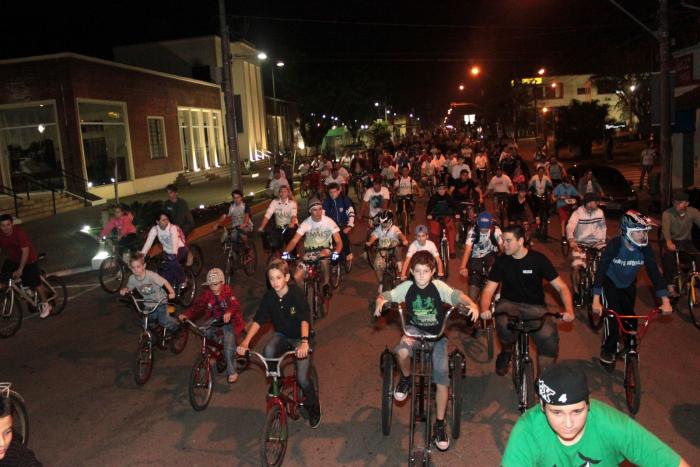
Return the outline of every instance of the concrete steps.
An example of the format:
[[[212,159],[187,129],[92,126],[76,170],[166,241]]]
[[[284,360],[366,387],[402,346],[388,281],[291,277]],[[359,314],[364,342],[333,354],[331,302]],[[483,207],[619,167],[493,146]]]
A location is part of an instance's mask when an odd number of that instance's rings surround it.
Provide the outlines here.
[[[54,216],[52,197],[50,193],[31,193],[30,199],[26,199],[26,195],[22,196],[18,201],[19,211],[19,218],[21,222],[27,222],[33,220]],[[83,208],[84,202],[66,194],[56,193],[56,213],[61,213]],[[10,214],[14,217],[16,217],[13,198],[5,196],[0,196],[0,214]]]
[[[198,172],[184,172],[178,175],[175,184],[179,186],[190,186],[222,178],[226,178],[230,176],[230,169],[228,165],[215,168],[211,168],[207,170],[201,170]]]

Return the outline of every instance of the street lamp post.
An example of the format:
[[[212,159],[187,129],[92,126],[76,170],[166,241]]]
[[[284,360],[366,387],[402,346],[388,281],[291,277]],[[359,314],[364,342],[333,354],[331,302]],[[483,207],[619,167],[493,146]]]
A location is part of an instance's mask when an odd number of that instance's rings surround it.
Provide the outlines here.
[[[278,116],[278,108],[276,94],[275,69],[277,67],[284,67],[285,65],[283,61],[277,61],[276,65],[271,67],[271,71],[273,100],[273,115],[275,135],[274,139],[275,143],[275,159],[280,151],[279,139]]]

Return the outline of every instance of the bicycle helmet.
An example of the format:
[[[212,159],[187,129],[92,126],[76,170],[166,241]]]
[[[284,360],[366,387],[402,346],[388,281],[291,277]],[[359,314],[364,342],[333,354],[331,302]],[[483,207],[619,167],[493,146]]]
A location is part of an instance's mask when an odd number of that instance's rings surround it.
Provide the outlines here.
[[[393,224],[393,212],[390,210],[383,210],[379,215],[378,219],[383,228],[387,228],[392,226]]]
[[[642,242],[637,242],[632,238],[631,233],[640,231],[647,232],[654,226],[654,222],[649,218],[637,211],[633,210],[628,210],[622,217],[620,221],[620,231],[623,238],[640,248],[646,246],[648,243],[648,233],[644,238]]]

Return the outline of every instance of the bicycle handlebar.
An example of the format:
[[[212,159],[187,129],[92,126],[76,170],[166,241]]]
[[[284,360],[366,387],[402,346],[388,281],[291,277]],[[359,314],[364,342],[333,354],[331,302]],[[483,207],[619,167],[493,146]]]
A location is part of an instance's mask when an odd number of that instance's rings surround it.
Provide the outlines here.
[[[266,376],[271,377],[279,377],[281,373],[281,365],[284,360],[289,357],[292,356],[296,357],[296,350],[288,350],[279,357],[275,358],[267,358],[255,351],[248,349],[244,356],[248,362],[253,356],[265,369]],[[277,367],[277,371],[271,371],[269,367],[269,362],[276,363]],[[308,353],[310,354],[314,351],[309,347]]]
[[[466,315],[469,307],[463,304],[453,305],[452,304],[446,313],[439,333],[435,334],[419,333],[409,332],[406,328],[406,322],[404,314],[404,304],[400,303],[397,307],[390,303],[387,303],[381,314],[385,314],[392,309],[397,309],[399,313],[402,330],[405,336],[421,340],[438,340],[444,335],[448,320],[452,312],[457,309],[460,314]]]
[[[139,299],[131,292],[127,292],[124,296],[124,301],[127,301],[126,297],[130,298],[132,303],[140,314],[149,314],[153,312],[163,303],[167,301],[167,296],[163,297],[149,310],[139,305],[139,303],[143,304],[148,301],[152,302],[152,300],[148,300],[143,298]]]
[[[189,319],[182,320],[185,324],[189,325],[194,332],[200,335],[202,335],[208,330],[213,327],[222,327],[226,324],[223,320],[223,318],[217,318],[215,319],[211,319],[201,325],[198,325]]]

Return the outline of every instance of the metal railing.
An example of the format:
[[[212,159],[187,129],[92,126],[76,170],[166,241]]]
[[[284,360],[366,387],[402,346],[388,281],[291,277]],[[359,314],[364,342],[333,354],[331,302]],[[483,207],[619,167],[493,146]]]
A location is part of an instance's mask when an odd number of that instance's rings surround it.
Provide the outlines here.
[[[45,181],[41,181],[25,173],[21,174],[25,184],[27,200],[30,200],[30,187],[32,184],[40,188],[51,191],[52,199],[53,214],[56,215],[57,211],[56,206],[56,192],[63,192],[63,189],[58,189]]]
[[[14,204],[15,217],[18,218],[19,216],[19,197],[17,193],[14,189],[0,185],[0,194],[2,194],[10,196],[13,198]]]

